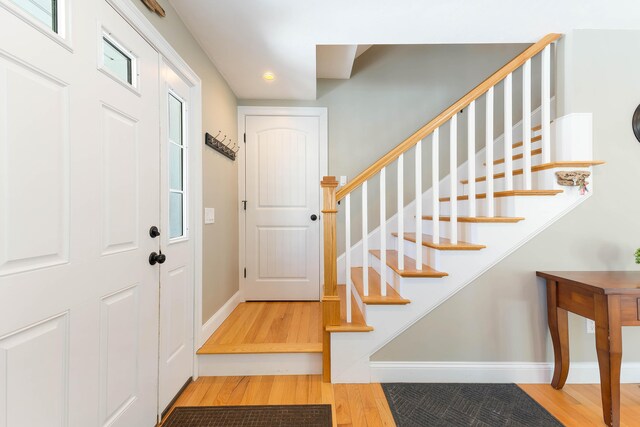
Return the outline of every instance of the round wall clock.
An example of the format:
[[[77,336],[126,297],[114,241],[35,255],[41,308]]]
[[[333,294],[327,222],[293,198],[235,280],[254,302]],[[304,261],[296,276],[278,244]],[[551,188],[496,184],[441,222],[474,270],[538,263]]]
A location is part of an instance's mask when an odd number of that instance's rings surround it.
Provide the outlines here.
[[[632,128],[635,136],[638,141],[640,142],[640,104],[636,109],[633,115],[632,120]]]

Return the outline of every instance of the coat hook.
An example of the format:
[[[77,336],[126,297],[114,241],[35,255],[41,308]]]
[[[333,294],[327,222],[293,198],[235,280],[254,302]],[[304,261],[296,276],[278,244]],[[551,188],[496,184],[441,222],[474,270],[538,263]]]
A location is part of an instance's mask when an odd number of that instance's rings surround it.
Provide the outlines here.
[[[221,140],[219,140],[219,143],[223,143],[226,139],[227,135],[224,135],[224,138]]]
[[[219,133],[213,138],[215,139],[219,138],[218,137],[221,133],[221,131],[217,132]]]
[[[236,145],[236,150],[235,148],[234,153],[238,153],[240,149],[240,146]]]
[[[231,144],[232,140],[230,139],[228,144],[224,145],[228,148],[232,147],[231,146]]]

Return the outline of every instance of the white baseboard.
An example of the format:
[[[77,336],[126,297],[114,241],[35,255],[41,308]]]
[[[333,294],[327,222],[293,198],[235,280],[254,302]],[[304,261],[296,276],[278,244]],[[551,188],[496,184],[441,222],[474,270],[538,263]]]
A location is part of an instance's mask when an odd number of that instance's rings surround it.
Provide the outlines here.
[[[553,363],[485,362],[370,362],[371,382],[388,383],[392,382],[437,383],[550,383],[553,372]],[[567,384],[600,383],[598,363],[571,363]],[[621,383],[640,383],[640,363],[622,363]]]
[[[200,376],[248,376],[271,375],[317,375],[322,373],[322,353],[274,353],[272,354],[204,354],[198,355]]]
[[[199,339],[199,347],[201,347],[206,341],[232,312],[243,300],[241,296],[241,292],[238,291],[208,320],[202,326]]]

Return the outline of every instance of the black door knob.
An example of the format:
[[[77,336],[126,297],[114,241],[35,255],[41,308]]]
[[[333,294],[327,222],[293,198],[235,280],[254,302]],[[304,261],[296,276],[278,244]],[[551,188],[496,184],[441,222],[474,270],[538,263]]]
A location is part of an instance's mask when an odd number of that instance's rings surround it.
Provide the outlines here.
[[[316,221],[318,218],[319,217],[315,214],[312,214],[310,218],[312,221]]]
[[[166,260],[166,256],[160,252],[161,253],[152,252],[149,256],[149,264],[151,265],[155,265],[156,263],[161,264],[163,264]]]
[[[159,230],[157,226],[152,226],[149,231],[149,235],[153,238],[160,236],[160,234]]]

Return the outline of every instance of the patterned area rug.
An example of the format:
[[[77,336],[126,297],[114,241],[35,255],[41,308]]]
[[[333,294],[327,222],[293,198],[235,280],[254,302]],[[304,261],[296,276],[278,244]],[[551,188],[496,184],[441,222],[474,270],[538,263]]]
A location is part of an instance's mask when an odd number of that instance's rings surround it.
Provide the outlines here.
[[[313,427],[332,427],[331,405],[273,405],[271,406],[230,406],[208,407],[176,407],[161,427],[269,427],[273,426],[290,427],[308,426]]]
[[[562,427],[563,425],[523,391],[514,384],[433,384],[389,383],[382,385],[395,420],[399,427],[427,426],[432,427],[457,427],[461,426],[486,427],[508,426],[513,427]]]

